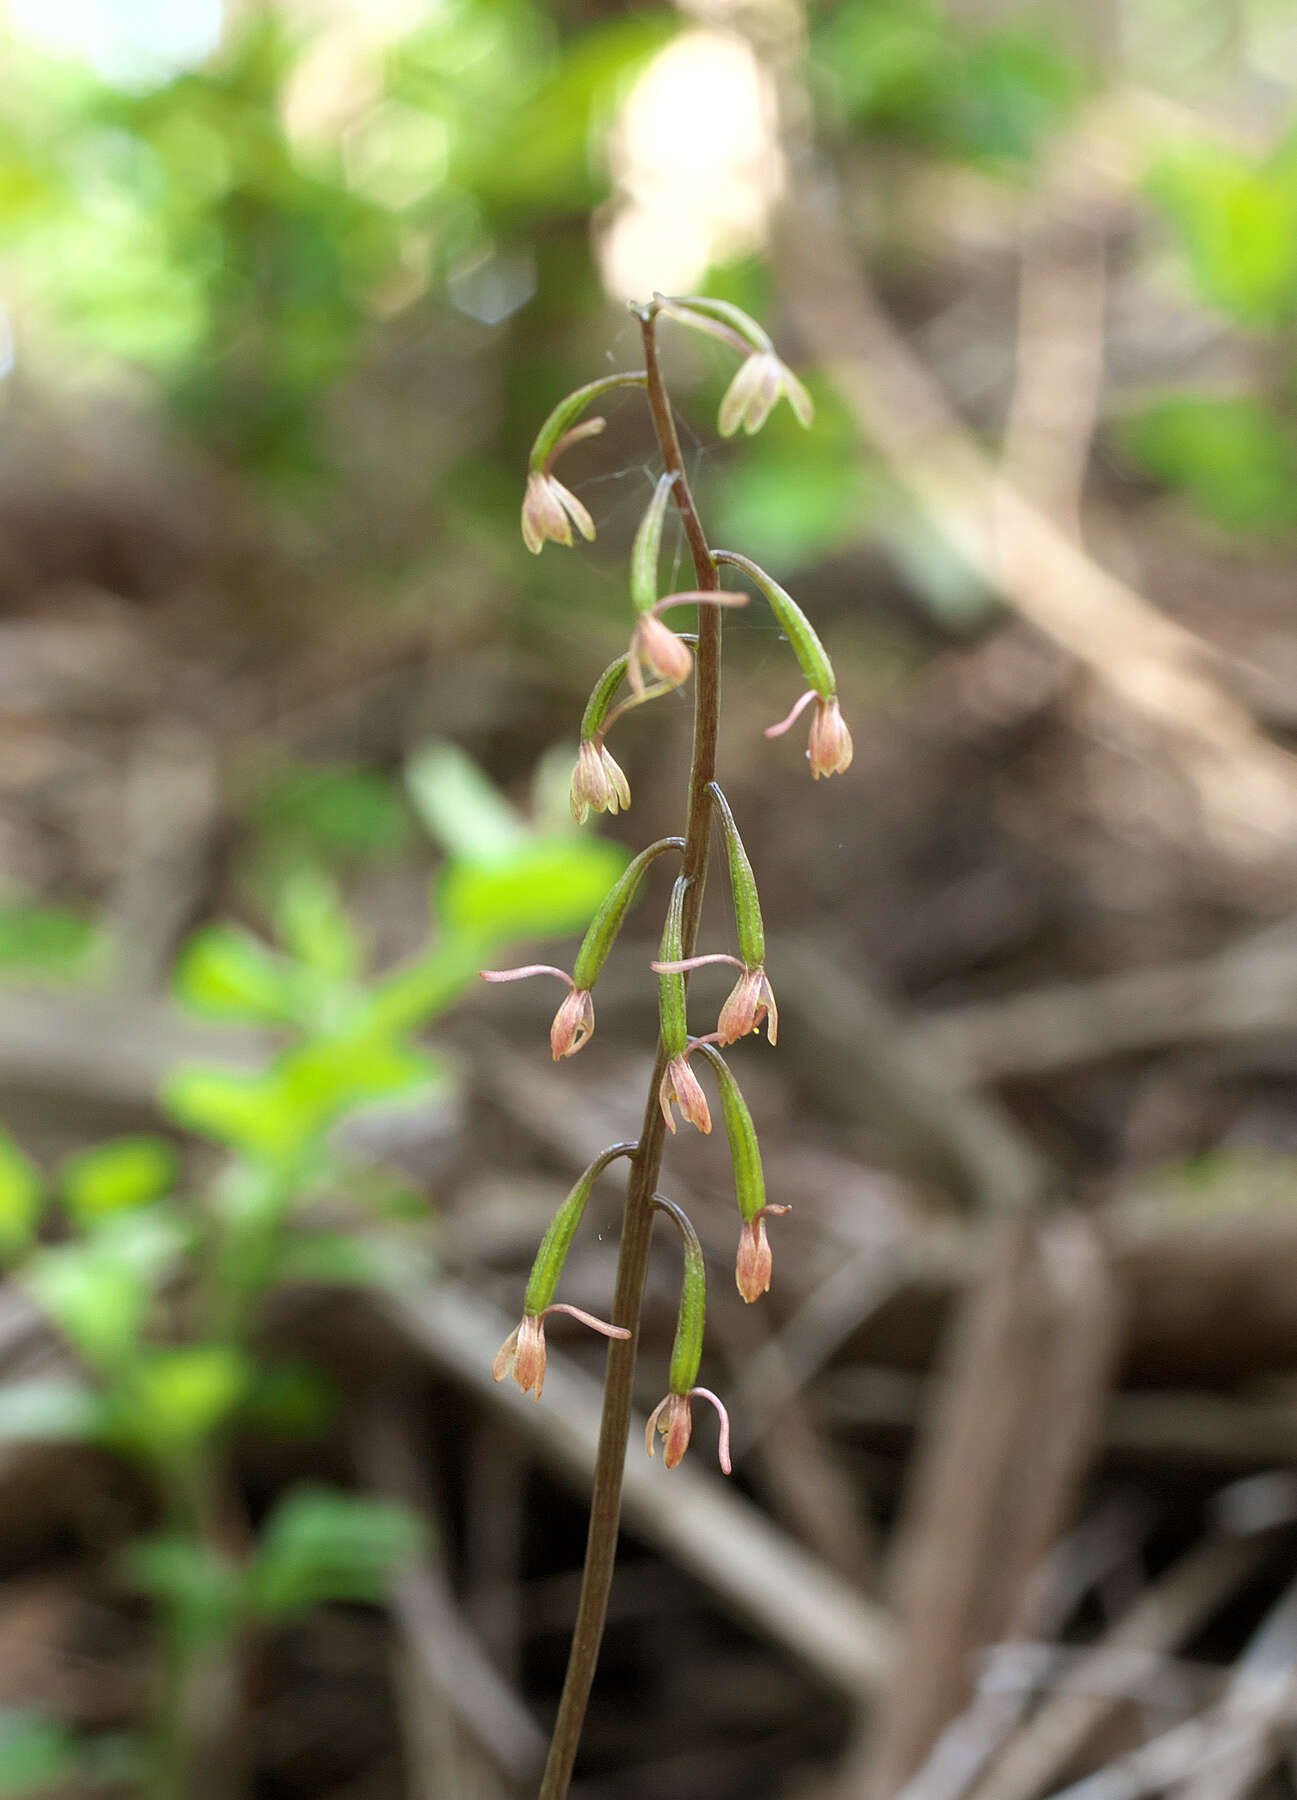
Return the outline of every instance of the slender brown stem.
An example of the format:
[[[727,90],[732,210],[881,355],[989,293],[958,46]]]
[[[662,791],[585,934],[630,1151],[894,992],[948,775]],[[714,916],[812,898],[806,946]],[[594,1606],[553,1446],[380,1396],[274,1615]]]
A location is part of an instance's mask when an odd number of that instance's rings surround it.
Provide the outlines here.
[[[603,1632],[616,1555],[624,1465],[630,1419],[640,1317],[665,1129],[657,1092],[668,1060],[660,1040],[627,1191],[612,1316],[613,1322],[632,1331],[630,1339],[610,1340],[584,1572],[566,1677],[538,1800],[564,1800],[569,1788]],[[700,606],[696,659],[693,748],[682,871],[689,880],[683,919],[684,956],[694,954],[704,886],[710,827],[708,784],[714,779],[720,696],[721,608]],[[636,308],[644,340],[648,398],[665,471],[677,475],[673,495],[690,546],[699,590],[716,591],[719,581],[687,479],[672,411],[661,373],[655,337],[655,306]]]

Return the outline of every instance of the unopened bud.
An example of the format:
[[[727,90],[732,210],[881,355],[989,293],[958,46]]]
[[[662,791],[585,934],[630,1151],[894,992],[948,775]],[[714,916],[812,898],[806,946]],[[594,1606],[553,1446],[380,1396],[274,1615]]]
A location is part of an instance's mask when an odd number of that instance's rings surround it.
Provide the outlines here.
[[[742,1225],[736,1259],[736,1284],[744,1302],[751,1303],[770,1290],[773,1258],[766,1231],[765,1218],[768,1214],[780,1215],[790,1210],[785,1205],[767,1205],[760,1210],[753,1220],[746,1220]]]
[[[846,771],[853,759],[853,745],[850,733],[841,716],[837,698],[818,698],[810,730],[808,752],[813,778],[826,777]]]
[[[550,1035],[553,1060],[569,1057],[578,1052],[594,1033],[594,1011],[592,995],[588,990],[574,986],[561,1004],[552,1023]]]

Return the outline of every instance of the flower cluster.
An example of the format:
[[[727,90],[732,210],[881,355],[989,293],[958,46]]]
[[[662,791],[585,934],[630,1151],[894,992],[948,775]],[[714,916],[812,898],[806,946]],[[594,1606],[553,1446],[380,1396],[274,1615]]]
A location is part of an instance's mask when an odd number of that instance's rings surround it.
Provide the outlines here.
[[[664,838],[633,857],[595,914],[569,971],[546,964],[482,972],[487,981],[508,981],[545,973],[559,979],[567,989],[550,1028],[553,1059],[573,1057],[595,1034],[593,990],[650,866],[663,854],[679,854],[684,864],[673,884],[653,971],[658,978],[659,1044],[656,1095],[662,1125],[652,1119],[645,1145],[618,1145],[591,1164],[559,1208],[533,1263],[522,1319],[496,1357],[494,1373],[540,1398],[546,1369],[545,1320],[563,1311],[615,1341],[630,1337],[630,1326],[608,1324],[553,1297],[594,1180],[618,1154],[635,1157],[641,1196],[655,1183],[665,1131],[677,1134],[676,1113],[703,1134],[712,1132],[713,1114],[698,1072],[705,1063],[715,1081],[730,1153],[740,1225],[735,1282],[744,1302],[756,1302],[772,1285],[773,1255],[766,1224],[789,1208],[768,1200],[755,1127],[737,1081],[721,1051],[764,1030],[772,1046],[778,1039],[778,1009],[767,969],[764,930],[753,868],[724,792],[705,772],[692,778],[689,838]],[[796,601],[757,564],[735,552],[705,550],[675,440],[652,340],[651,322],[659,314],[720,340],[743,358],[719,407],[720,435],[759,431],[782,398],[803,426],[812,424],[812,399],[754,320],[726,302],[657,296],[649,307],[635,309],[645,330],[647,369],[590,382],[556,406],[533,445],[522,512],[523,537],[530,551],[595,537],[595,524],[584,504],[553,472],[566,450],[603,430],[603,418],[584,416],[593,402],[620,384],[647,388],[665,464],[635,535],[630,558],[631,629],[626,651],[598,677],[584,712],[570,788],[570,812],[579,826],[594,812],[617,814],[631,806],[631,786],[605,740],[624,714],[682,686],[694,673],[696,636],[669,627],[662,615],[683,605],[712,608],[747,605],[750,595],[719,588],[724,571],[733,568],[768,604],[799,665],[805,689],[786,718],[765,733],[779,737],[812,705],[808,758],[814,779],[844,772],[852,761],[852,741],[840,711],[835,674],[823,645]],[[680,1302],[667,1393],[648,1418],[645,1444],[651,1456],[660,1436],[667,1469],[677,1467],[691,1442],[691,1400],[704,1399],[719,1413],[719,1464],[729,1474],[729,1422],[721,1400],[699,1382],[705,1310],[704,1256],[696,1232],[681,1208],[659,1193],[651,1203],[675,1223],[683,1250]],[[695,954],[699,883],[710,833],[719,829],[728,866],[735,948]],[[688,1031],[687,976],[714,963],[739,971],[710,1032],[697,1037]],[[660,595],[659,574],[665,519],[673,503],[687,523],[699,587]],[[719,638],[709,624],[711,657]]]

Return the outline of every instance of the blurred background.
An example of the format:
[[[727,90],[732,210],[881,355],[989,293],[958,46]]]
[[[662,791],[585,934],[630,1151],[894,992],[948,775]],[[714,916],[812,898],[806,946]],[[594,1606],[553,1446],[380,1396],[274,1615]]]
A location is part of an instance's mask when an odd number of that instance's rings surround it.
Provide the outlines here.
[[[681,694],[630,715],[612,741],[635,794],[630,814],[573,828],[566,799],[584,698],[627,639],[626,553],[657,473],[641,397],[627,390],[561,471],[598,523],[592,546],[527,556],[517,524],[531,438],[563,393],[641,359],[627,299],[705,291],[751,311],[815,396],[809,432],[781,404],[757,438],[717,439],[732,351],[664,323],[660,336],[708,535],[764,564],[812,615],[835,661],[855,766],[811,788],[799,730],[767,743],[802,682],[765,608],[728,615],[721,775],[760,880],[781,1038],[734,1051],[778,1202],[773,1293],[749,1310],[733,1289],[734,1196],[723,1134],[673,1140],[663,1180],[700,1229],[713,1282],[704,1378],[731,1405],[736,1475],[719,1496],[710,1419],[671,1476],[631,1444],[623,1554],[575,1792],[589,1800],[1022,1800],[1292,1793],[1297,1712],[1297,629],[1297,18],[1281,0],[680,0],[7,0],[0,8],[0,1401],[0,1794],[489,1800],[533,1791],[561,1682],[583,1548],[601,1346],[555,1324],[541,1405],[489,1379],[546,1220],[601,1146],[637,1133],[656,1029],[651,975],[666,888],[655,877],[598,987],[598,1035],[576,1062],[550,1063],[555,982],[482,989],[479,966],[564,961],[627,854],[681,825],[690,713]],[[606,1313],[620,1216],[615,1174],[595,1188],[562,1297]],[[644,1412],[664,1390],[679,1252],[655,1247],[638,1371]],[[713,882],[702,947],[732,948],[722,881]],[[694,1029],[730,985],[708,969],[693,983]],[[669,526],[662,589],[692,579]]]

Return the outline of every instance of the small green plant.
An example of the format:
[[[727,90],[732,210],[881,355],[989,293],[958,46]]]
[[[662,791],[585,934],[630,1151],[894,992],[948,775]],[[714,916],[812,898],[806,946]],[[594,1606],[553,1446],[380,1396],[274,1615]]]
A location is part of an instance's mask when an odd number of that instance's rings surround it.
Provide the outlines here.
[[[259,1336],[267,1296],[289,1279],[373,1282],[399,1278],[370,1233],[315,1225],[315,1202],[384,1187],[354,1161],[338,1128],[377,1105],[437,1103],[453,1074],[414,1040],[475,978],[480,961],[516,939],[572,930],[626,861],[617,846],[527,828],[465,756],[439,744],[418,753],[407,775],[415,810],[450,852],[437,878],[431,946],[401,968],[366,977],[366,948],[333,880],[318,863],[285,863],[274,903],[277,946],[229,923],[204,928],[183,951],[174,978],[178,1000],[206,1017],[274,1030],[279,1046],[259,1067],[178,1067],[165,1081],[162,1103],[172,1123],[226,1152],[211,1185],[192,1192],[174,1143],[156,1135],[125,1136],[74,1155],[49,1179],[0,1131],[0,1252],[72,1350],[80,1375],[16,1383],[0,1390],[0,1438],[95,1442],[146,1470],[157,1497],[158,1528],[131,1545],[126,1572],[156,1603],[162,1659],[150,1737],[132,1752],[142,1786],[161,1800],[199,1791],[195,1771],[217,1758],[239,1763],[238,1682],[213,1679],[259,1633],[325,1599],[375,1600],[419,1540],[415,1520],[376,1498],[314,1488],[289,1490],[254,1531],[241,1511],[228,1446],[238,1429],[287,1430],[320,1417],[328,1398],[320,1378],[292,1363],[268,1361]],[[53,1722],[25,1715],[0,1732],[0,1793],[37,1792],[75,1766],[91,1774],[90,1753]]]
[[[630,563],[631,635],[627,651],[598,676],[582,721],[571,795],[571,814],[582,824],[593,810],[617,813],[632,801],[627,777],[607,747],[608,733],[624,713],[676,689],[695,672],[693,751],[683,835],[656,841],[633,858],[597,909],[570,971],[541,964],[482,972],[492,982],[550,973],[567,986],[549,1035],[554,1060],[572,1057],[595,1035],[593,990],[626,915],[654,862],[679,857],[656,962],[661,1029],[639,1141],[610,1147],[591,1163],[561,1205],[539,1248],[525,1295],[523,1317],[498,1354],[493,1372],[541,1398],[546,1362],[544,1319],[555,1310],[571,1313],[610,1339],[583,1586],[567,1675],[540,1796],[558,1800],[568,1792],[596,1663],[613,1570],[642,1295],[654,1213],[669,1215],[682,1240],[684,1259],[679,1316],[666,1393],[648,1420],[647,1449],[661,1436],[667,1469],[676,1468],[691,1442],[691,1400],[704,1398],[720,1416],[720,1467],[729,1474],[728,1421],[722,1400],[699,1383],[705,1311],[704,1260],[697,1232],[680,1208],[657,1191],[666,1133],[678,1130],[673,1109],[703,1133],[712,1130],[710,1108],[692,1060],[707,1063],[716,1077],[733,1166],[740,1222],[735,1281],[746,1302],[769,1290],[773,1261],[765,1220],[788,1209],[766,1200],[761,1156],[751,1115],[720,1049],[766,1028],[772,1044],[778,1035],[775,996],[765,969],[765,939],[755,877],[730,807],[716,779],[722,607],[746,604],[747,594],[720,591],[721,571],[734,569],[768,602],[801,670],[805,690],[785,718],[765,733],[778,737],[812,706],[808,757],[814,778],[844,771],[852,760],[852,741],[840,713],[833,667],[805,614],[777,582],[748,557],[709,546],[685,473],[674,418],[658,360],[657,323],[664,316],[719,339],[743,358],[720,407],[720,434],[758,431],[782,397],[804,426],[811,423],[811,399],[755,321],[727,302],[659,296],[633,309],[643,335],[645,369],[601,378],[573,392],[549,416],[533,447],[522,512],[526,547],[539,553],[547,540],[571,546],[573,525],[587,541],[596,530],[586,507],[554,475],[554,465],[568,447],[603,430],[603,419],[584,415],[597,398],[622,385],[645,390],[663,469],[634,541]],[[612,1321],[601,1321],[554,1300],[565,1260],[595,1179],[622,1156],[630,1162]],[[714,825],[726,852],[738,952],[696,953],[696,939]],[[712,961],[732,964],[740,972],[713,1031],[693,1037],[687,1023],[687,976],[695,967]],[[696,587],[659,597],[659,557],[666,511],[676,507],[692,557]],[[697,634],[677,635],[662,615],[687,603],[698,608]]]

